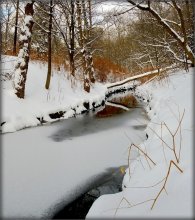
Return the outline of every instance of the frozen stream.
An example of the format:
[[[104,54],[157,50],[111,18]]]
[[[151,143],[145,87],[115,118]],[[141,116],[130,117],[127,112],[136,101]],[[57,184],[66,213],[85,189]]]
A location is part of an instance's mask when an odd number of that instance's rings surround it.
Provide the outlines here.
[[[15,218],[24,217],[38,217],[51,216],[56,209],[72,200],[86,190],[106,169],[116,167],[127,165],[128,149],[131,142],[138,143],[145,139],[144,125],[148,122],[143,108],[133,108],[128,111],[122,111],[121,114],[117,114],[110,117],[97,117],[96,113],[91,113],[51,124],[34,128],[25,129],[14,133],[2,134],[2,211],[3,217]],[[137,153],[136,151],[132,157],[136,157]]]

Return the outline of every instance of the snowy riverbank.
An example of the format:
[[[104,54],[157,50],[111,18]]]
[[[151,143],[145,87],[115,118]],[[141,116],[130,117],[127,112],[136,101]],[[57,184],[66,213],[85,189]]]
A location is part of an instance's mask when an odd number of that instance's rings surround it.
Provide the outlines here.
[[[93,205],[88,213],[87,218],[96,217],[188,217],[192,216],[192,161],[193,113],[192,109],[193,91],[193,70],[191,67],[190,72],[180,71],[171,74],[169,78],[159,82],[154,81],[143,85],[137,88],[136,94],[144,97],[145,101],[149,100],[146,110],[151,120],[146,129],[148,139],[138,146],[146,153],[141,152],[137,160],[130,161],[130,169],[127,169],[125,177],[123,181],[123,191],[117,194],[101,196]],[[41,120],[51,122],[59,119],[52,118],[51,114],[58,112],[64,111],[62,118],[68,118],[87,110],[83,103],[88,103],[88,108],[94,108],[94,103],[101,105],[108,93],[107,86],[97,83],[93,86],[91,94],[84,92],[81,85],[77,85],[73,91],[67,78],[67,74],[62,68],[61,73],[54,69],[50,90],[46,91],[44,87],[47,70],[47,66],[39,62],[30,62],[28,76],[26,86],[26,98],[22,100],[17,99],[13,92],[11,80],[2,81],[2,113],[1,122],[7,122],[1,126],[3,133],[16,131],[26,127],[36,126],[41,124]],[[13,69],[15,57],[3,56],[2,63],[2,68],[3,72],[9,72]],[[132,151],[138,150],[135,145],[130,147]],[[126,145],[127,148],[132,141],[130,139]],[[120,88],[125,89],[130,85],[125,85]],[[120,140],[114,143],[120,145]],[[162,189],[164,183],[166,191]],[[168,180],[165,185],[166,175]],[[18,193],[15,198],[19,198]],[[9,150],[8,146],[4,149]],[[129,153],[127,151],[126,159]],[[11,205],[8,205],[8,211]],[[97,138],[96,134],[93,138]],[[17,135],[15,135],[18,142]],[[169,171],[169,164],[171,167]],[[173,139],[175,144],[174,148]]]
[[[2,81],[2,114],[1,123],[6,122],[2,127],[2,131],[3,133],[16,131],[26,127],[30,127],[40,125],[41,121],[45,121],[50,122],[56,120],[49,115],[61,111],[64,113],[62,118],[68,118],[80,113],[86,109],[83,105],[84,102],[89,103],[89,108],[92,108],[93,101],[97,105],[101,105],[101,101],[105,99],[106,86],[99,83],[97,83],[93,86],[90,94],[86,92],[82,89],[82,85],[76,85],[74,91],[71,87],[69,80],[67,80],[68,74],[61,66],[61,71],[57,71],[57,69],[53,69],[53,71],[50,88],[49,90],[44,89],[47,71],[47,65],[37,61],[30,61],[29,68],[26,85],[26,95],[24,100],[19,99],[15,96],[12,84],[12,80]],[[2,68],[3,72],[9,72],[13,70],[16,57],[6,56],[2,56]]]
[[[62,66],[60,71],[54,68],[53,69],[50,88],[49,90],[45,90],[45,83],[47,71],[47,65],[44,63],[36,61],[30,61],[26,85],[26,91],[25,99],[18,99],[14,93],[13,85],[13,81],[14,73],[13,75],[14,64],[16,60],[16,57],[10,56],[2,56],[2,73],[10,73],[7,75],[12,75],[12,79],[7,78],[1,82],[2,86],[2,104],[1,127],[2,133],[13,132],[23,129],[23,128],[37,126],[46,122],[52,122],[61,119],[66,119],[91,109],[104,105],[107,96],[115,90],[113,89],[108,91],[107,86],[96,82],[91,88],[91,93],[84,92],[83,88],[82,82],[76,81],[73,90],[68,76],[67,70],[66,72]],[[134,87],[135,83],[133,82],[123,86],[117,87],[117,90],[121,88],[125,90]]]
[[[145,155],[134,146],[129,147],[129,153],[131,148],[136,149],[141,153],[137,160],[130,161],[130,168],[126,170],[126,173],[122,184],[123,188],[122,192],[114,194],[101,196],[95,201],[88,213],[87,218],[104,218],[106,217],[113,218],[154,217],[192,217],[193,210],[192,205],[193,186],[192,182],[193,178],[193,162],[192,158],[193,148],[193,69],[191,67],[190,72],[180,71],[174,73],[167,79],[160,82],[151,82],[140,87],[140,92],[145,93],[150,100],[149,105],[145,108],[151,120],[147,126],[146,131],[148,139],[142,142],[138,147],[144,151]]]
[[[34,128],[24,129],[17,132],[1,134],[2,138],[2,215],[4,218],[17,219],[21,218],[25,219],[32,218],[38,218],[49,219],[60,209],[69,204],[79,196],[88,191],[95,185],[105,183],[105,179],[101,178],[104,174],[113,175],[113,167],[115,171],[127,165],[127,156],[129,140],[125,135],[130,133],[130,138],[137,143],[146,138],[143,130],[146,126],[148,119],[143,108],[133,108],[128,111],[108,117],[99,117],[92,111],[87,114],[50,124]],[[133,158],[137,158],[137,153],[134,149],[131,156]]]

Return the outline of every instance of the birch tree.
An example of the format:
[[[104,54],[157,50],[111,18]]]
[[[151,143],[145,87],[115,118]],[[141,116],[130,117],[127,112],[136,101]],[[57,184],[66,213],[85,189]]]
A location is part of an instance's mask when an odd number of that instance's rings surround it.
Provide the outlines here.
[[[19,39],[19,52],[17,60],[15,67],[14,83],[15,93],[16,94],[18,98],[24,98],[25,96],[25,87],[28,69],[29,59],[31,42],[32,30],[34,22],[33,20],[33,16],[34,12],[33,5],[35,1],[33,0],[31,2],[26,4],[25,9],[25,17],[23,22],[23,26],[21,27],[21,31]]]
[[[91,1],[89,0],[88,1],[84,0],[76,0],[77,10],[77,19],[78,29],[79,37],[78,35],[79,48],[82,60],[83,72],[84,90],[88,92],[90,92],[90,84],[95,82],[94,73],[93,61],[91,43],[92,39],[91,38],[92,20],[91,15],[92,17],[91,10]]]

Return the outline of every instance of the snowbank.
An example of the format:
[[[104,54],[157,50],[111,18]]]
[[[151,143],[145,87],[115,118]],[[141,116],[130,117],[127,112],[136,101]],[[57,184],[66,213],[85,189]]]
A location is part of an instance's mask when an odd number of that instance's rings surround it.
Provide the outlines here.
[[[25,99],[20,99],[16,97],[13,82],[14,75],[13,71],[14,67],[14,62],[16,61],[16,57],[8,56],[2,56],[2,72],[7,73],[8,77],[12,75],[12,79],[2,81],[2,108],[1,125],[2,133],[10,132],[14,132],[23,128],[36,126],[48,122],[52,122],[61,119],[66,119],[72,117],[85,111],[103,105],[107,97],[114,93],[128,90],[132,90],[133,93],[136,86],[136,82],[131,82],[114,88],[108,89],[108,85],[104,85],[97,82],[91,86],[91,90],[89,94],[83,90],[83,84],[77,80],[74,83],[73,89],[71,85],[68,74],[62,66],[60,71],[54,68],[53,69],[49,91],[45,89],[45,85],[47,70],[47,64],[36,61],[30,61],[29,64],[28,72],[25,90]]]
[[[97,117],[92,113],[56,123],[35,127],[37,128],[24,129],[18,132],[2,134],[2,150],[3,154],[2,159],[2,211],[1,215],[2,219],[49,219],[61,208],[72,201],[78,196],[94,187],[99,181],[100,174],[106,172],[107,168],[124,166],[126,163],[126,156],[129,141],[125,134],[131,134],[130,137],[135,141],[139,141],[146,136],[142,129],[136,129],[144,123],[146,127],[148,121],[142,108],[136,109],[132,109],[122,114],[118,114],[114,116],[101,118]],[[138,152],[134,152],[130,157],[135,158]],[[135,119],[139,118],[140,123]]]
[[[86,102],[90,109],[94,107],[94,105],[101,105],[102,100],[105,100],[105,94],[107,90],[106,86],[96,82],[92,87],[90,94],[86,92],[82,89],[82,84],[75,85],[75,89],[72,89],[70,82],[67,78],[68,74],[62,67],[60,72],[53,68],[50,89],[48,90],[44,89],[47,71],[47,65],[40,62],[36,62],[30,61],[26,85],[26,92],[25,99],[18,99],[15,95],[12,80],[2,81],[2,111],[1,122],[7,122],[2,125],[2,133],[9,132],[13,132],[28,127],[40,125],[43,120],[49,122],[57,120],[49,116],[51,114],[62,111],[62,118],[69,118],[86,110],[86,107],[82,105]],[[2,56],[2,72],[9,72],[13,71],[15,60],[16,62],[16,57],[8,56]]]
[[[136,160],[130,161],[130,165],[126,172],[122,185],[124,190],[120,193],[101,196],[95,201],[88,213],[87,218],[103,218],[107,217],[111,218],[156,217],[192,217],[193,210],[192,205],[192,198],[193,190],[192,179],[193,165],[192,161],[193,141],[193,109],[192,105],[193,85],[193,68],[188,72],[180,71],[173,74],[167,79],[160,82],[154,81],[138,87],[141,95],[145,94],[146,100],[148,99],[149,103],[146,108],[147,113],[151,120],[146,129],[147,139],[138,146],[148,155],[145,155],[134,146],[130,147],[137,149],[141,155]],[[175,145],[175,155],[173,150],[174,148],[173,138],[171,134],[173,133]]]

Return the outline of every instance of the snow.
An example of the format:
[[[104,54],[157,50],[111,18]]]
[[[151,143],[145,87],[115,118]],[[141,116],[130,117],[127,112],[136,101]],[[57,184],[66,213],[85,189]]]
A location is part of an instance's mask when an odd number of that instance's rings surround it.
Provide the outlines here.
[[[47,65],[43,63],[30,61],[28,70],[25,93],[25,99],[18,99],[14,93],[15,93],[11,80],[2,82],[2,113],[1,122],[6,122],[2,127],[2,133],[10,132],[14,132],[18,130],[22,129],[26,127],[36,126],[41,123],[36,117],[42,117],[48,121],[54,121],[47,115],[60,111],[66,111],[64,118],[70,117],[74,115],[73,109],[75,109],[77,114],[81,113],[82,110],[85,110],[82,103],[85,101],[90,103],[90,108],[92,108],[92,103],[101,104],[101,101],[105,99],[105,94],[107,90],[106,86],[96,83],[92,87],[90,94],[84,91],[82,87],[82,83],[75,85],[75,89],[72,89],[71,85],[68,79],[67,80],[68,74],[62,67],[60,72],[53,68],[50,89],[48,90],[44,89],[47,73]],[[2,69],[8,69],[9,72],[13,72],[14,66],[14,60],[16,60],[16,57],[6,56],[2,56]],[[16,71],[15,75],[16,79],[18,75]]]
[[[129,111],[129,108],[126,107],[119,104],[112,103],[110,102],[106,102],[106,105],[109,106],[117,107],[122,109],[126,111]]]
[[[147,76],[151,75],[156,74],[162,71],[171,69],[173,67],[169,66],[171,67],[167,67],[163,69],[150,71],[146,72],[142,74],[140,74],[133,76],[127,78],[121,81],[112,83],[108,83],[107,86],[109,88],[110,88],[122,85],[122,87],[124,83],[125,84],[130,81],[132,81],[134,82],[131,82],[131,84],[136,85],[136,86],[140,84],[138,81],[135,81],[136,80],[145,76]],[[129,87],[129,84],[128,85]]]
[[[17,93],[21,88],[21,86],[20,86],[23,81],[25,81],[25,78],[22,73],[23,71],[24,73],[26,68],[24,68],[26,65],[25,57],[28,57],[29,55],[29,48],[28,50],[29,45],[26,41],[31,38],[31,33],[29,28],[30,26],[30,22],[33,22],[33,20],[32,16],[26,15],[24,21],[23,26],[21,29],[21,33],[19,37],[19,41],[22,46],[19,51],[18,57],[17,61],[15,65],[14,81],[15,93]]]
[[[192,217],[192,173],[193,169],[192,162],[193,113],[192,109],[193,81],[193,67],[189,73],[182,71],[173,73],[162,81],[154,80],[139,86],[136,90],[136,94],[150,101],[145,108],[150,119],[145,131],[149,137],[146,141],[136,130],[132,129],[132,125],[143,125],[143,116],[132,115],[132,119],[118,120],[112,128],[93,132],[94,125],[88,130],[92,133],[86,133],[82,136],[70,137],[65,141],[60,139],[69,128],[73,124],[72,130],[79,130],[80,123],[74,125],[74,118],[61,123],[20,131],[15,133],[2,135],[3,168],[2,173],[3,197],[3,216],[8,217],[42,217],[47,214],[59,203],[71,198],[73,191],[86,184],[87,180],[110,166],[119,166],[127,164],[128,152],[131,143],[139,144],[139,146],[156,164],[148,163],[142,153],[138,153],[136,147],[132,147],[130,166],[127,170],[123,182],[123,191],[116,194],[102,196],[97,199],[89,211],[87,218],[93,218],[152,217]],[[85,109],[82,102],[89,102],[90,108],[95,100],[99,105],[108,93],[114,91],[113,85],[121,89],[126,89],[138,84],[134,81],[121,85],[130,80],[136,80],[136,75],[118,83],[104,85],[97,83],[93,85],[90,94],[84,91],[81,84],[77,83],[73,90],[68,78],[68,74],[62,67],[59,72],[53,67],[50,90],[44,89],[47,71],[47,67],[44,63],[30,61],[26,85],[26,94],[25,99],[18,99],[14,93],[14,89],[11,80],[2,82],[2,122],[7,121],[2,127],[2,133],[13,132],[28,127],[40,125],[40,121],[36,118],[41,116],[45,120],[51,122],[59,119],[51,119],[48,114],[60,111],[67,111],[62,118],[68,118],[80,113]],[[167,196],[163,190],[151,211],[151,207],[154,200],[163,185],[163,181],[158,183],[165,178],[171,159],[177,164],[172,148],[172,140],[170,132],[175,133],[176,155],[179,155],[180,144],[181,140],[181,150],[179,166],[183,173],[172,164],[166,185]],[[2,71],[13,73],[15,57],[2,56]],[[184,114],[181,127],[177,130],[182,114]],[[126,134],[130,134],[129,138],[124,138]],[[106,121],[106,127],[111,122]],[[144,76],[150,74],[145,72]],[[140,145],[140,138],[143,142]]]
[[[148,94],[150,101],[146,108],[150,120],[145,131],[149,138],[139,145],[156,164],[155,167],[150,161],[150,166],[141,152],[136,161],[132,160],[129,167],[126,172],[123,182],[123,191],[112,195],[104,195],[98,198],[94,203],[88,213],[87,218],[128,218],[132,218],[137,217],[142,218],[146,217],[153,218],[171,217],[180,218],[192,217],[193,213],[193,162],[192,158],[193,152],[193,106],[192,102],[193,98],[193,68],[191,68],[189,74],[182,70],[170,75],[168,80],[160,81],[153,81],[138,87],[139,92],[143,94]],[[175,136],[176,151],[176,155],[179,156],[180,142],[181,139],[181,150],[179,163],[177,163],[174,153],[166,144],[172,148],[173,140],[168,130],[169,129],[172,133],[176,132],[183,113],[184,115],[181,125],[181,137],[179,128]],[[163,186],[171,160],[173,160],[183,172],[183,174],[176,166],[172,165],[165,188],[156,201],[152,210],[151,209],[154,200]],[[161,123],[166,123],[168,129],[163,125],[161,130]]]
[[[60,122],[23,130],[13,133],[2,134],[2,151],[3,155],[2,160],[2,216],[6,218],[14,219],[22,218],[26,219],[31,218],[40,218],[49,219],[56,208],[60,205],[65,204],[84,191],[96,177],[110,167],[115,167],[127,165],[127,148],[129,141],[124,134],[127,133],[134,141],[138,142],[146,136],[142,131],[135,129],[131,126],[147,123],[142,109],[137,109],[129,111],[122,115],[101,119],[81,115],[76,118],[71,118]],[[139,117],[142,123],[134,120]],[[138,152],[133,152],[132,157],[136,156]]]

